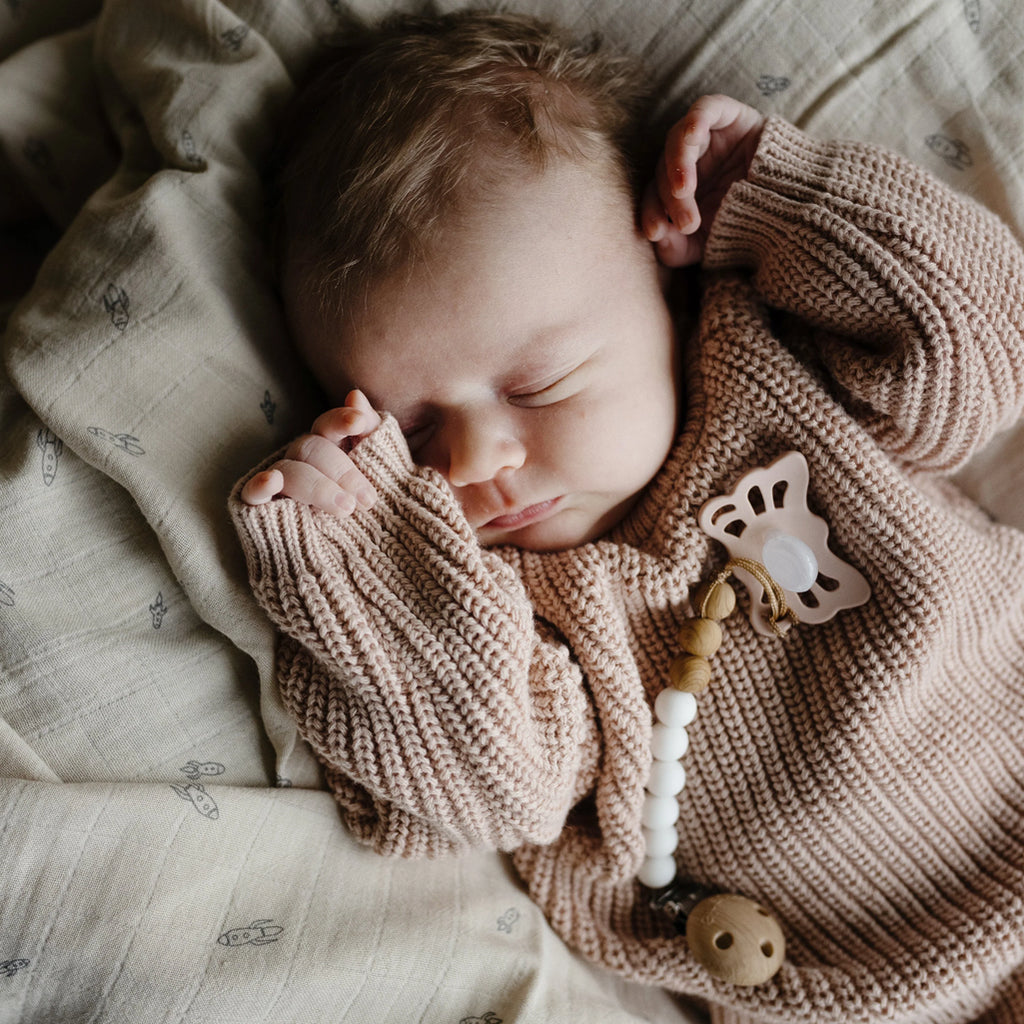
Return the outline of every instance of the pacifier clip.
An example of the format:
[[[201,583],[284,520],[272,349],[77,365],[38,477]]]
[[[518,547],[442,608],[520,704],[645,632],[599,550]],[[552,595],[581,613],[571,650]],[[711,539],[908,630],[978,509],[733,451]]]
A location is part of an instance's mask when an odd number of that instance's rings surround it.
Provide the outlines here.
[[[808,468],[802,455],[791,451],[768,466],[747,472],[729,494],[708,500],[697,515],[702,530],[722,542],[731,556],[725,567],[698,591],[694,601],[695,616],[683,621],[677,635],[682,652],[671,664],[668,684],[655,699],[651,746],[652,760],[641,813],[646,852],[637,879],[653,891],[651,905],[667,913],[685,935],[693,956],[712,976],[740,986],[756,986],[773,978],[785,959],[784,933],[773,915],[757,902],[738,894],[716,893],[679,878],[674,854],[678,843],[679,796],[686,783],[686,772],[680,760],[690,746],[687,730],[697,715],[697,697],[711,681],[711,659],[723,641],[721,622],[734,612],[738,601],[729,580],[738,578],[751,593],[750,618],[755,629],[763,635],[783,637],[795,622],[824,622],[841,609],[865,603],[871,593],[865,577],[827,548],[828,525],[806,507]]]

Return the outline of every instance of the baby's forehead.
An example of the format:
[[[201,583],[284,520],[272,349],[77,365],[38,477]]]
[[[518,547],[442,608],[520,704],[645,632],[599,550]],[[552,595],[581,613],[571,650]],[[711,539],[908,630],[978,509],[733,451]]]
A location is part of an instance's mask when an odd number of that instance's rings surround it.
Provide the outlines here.
[[[653,261],[649,245],[639,236],[632,197],[622,179],[606,167],[563,159],[530,174],[500,172],[480,178],[473,193],[436,236],[387,273],[369,279],[361,291],[336,309],[316,308],[315,293],[302,274],[293,274],[289,292],[299,311],[295,324],[304,332],[300,347],[318,376],[328,361],[338,379],[361,388],[360,378],[383,378],[404,383],[470,365],[481,372],[504,373],[510,356],[530,365],[564,346],[560,336],[590,312],[608,301],[635,264]]]

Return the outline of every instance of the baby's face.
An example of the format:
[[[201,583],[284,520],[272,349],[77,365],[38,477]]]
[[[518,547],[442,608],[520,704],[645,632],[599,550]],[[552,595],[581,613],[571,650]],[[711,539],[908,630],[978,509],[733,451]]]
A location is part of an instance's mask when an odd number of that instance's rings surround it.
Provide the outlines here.
[[[653,250],[638,232],[629,199],[588,166],[561,159],[541,174],[524,175],[501,189],[494,200],[462,220],[427,261],[371,290],[365,313],[337,333],[297,311],[294,319],[301,345],[321,383],[339,404],[350,387],[360,387],[377,409],[390,411],[402,426],[415,461],[443,473],[483,545],[508,544],[531,550],[558,550],[598,538],[622,520],[662,464],[674,440],[678,405],[677,345]]]

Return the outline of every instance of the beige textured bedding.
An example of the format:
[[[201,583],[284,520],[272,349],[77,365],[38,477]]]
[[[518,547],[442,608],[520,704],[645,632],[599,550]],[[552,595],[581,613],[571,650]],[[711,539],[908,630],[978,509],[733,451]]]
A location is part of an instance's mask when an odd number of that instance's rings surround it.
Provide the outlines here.
[[[692,1014],[669,998],[590,969],[560,945],[497,855],[430,863],[390,863],[364,852],[342,829],[310,758],[279,709],[271,672],[273,634],[252,602],[224,502],[233,480],[312,418],[286,339],[260,237],[261,196],[256,169],[294,75],[346,11],[372,15],[400,6],[375,0],[107,0],[4,0],[0,13],[0,191],[27,190],[64,234],[6,325],[0,383],[0,1022],[436,1022],[687,1022]],[[1024,234],[1024,12],[1018,0],[908,0],[899,6],[863,0],[534,1],[507,4],[601,31],[644,55],[658,75],[668,112],[704,91],[726,91],[819,133],[873,139],[902,151],[988,203]],[[996,516],[1024,527],[1024,435],[1017,434],[977,458],[963,479]]]

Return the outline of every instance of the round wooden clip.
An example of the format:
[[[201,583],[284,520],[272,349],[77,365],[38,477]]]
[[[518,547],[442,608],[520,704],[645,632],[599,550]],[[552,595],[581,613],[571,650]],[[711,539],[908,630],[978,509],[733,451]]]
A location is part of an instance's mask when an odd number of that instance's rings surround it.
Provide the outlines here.
[[[785,955],[784,936],[776,919],[758,903],[737,894],[718,894],[702,900],[690,913],[686,922],[686,938],[695,958],[712,976],[739,986],[755,986],[770,980],[782,965]]]

